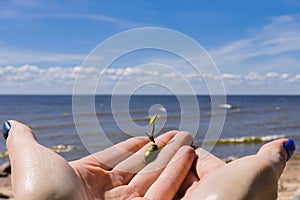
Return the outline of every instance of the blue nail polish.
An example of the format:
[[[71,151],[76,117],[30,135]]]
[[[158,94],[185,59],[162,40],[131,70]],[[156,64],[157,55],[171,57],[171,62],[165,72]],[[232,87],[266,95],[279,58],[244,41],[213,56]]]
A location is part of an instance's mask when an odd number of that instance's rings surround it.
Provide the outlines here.
[[[6,140],[8,136],[9,132],[11,128],[11,126],[9,122],[7,121],[5,121],[2,126],[2,132],[3,136],[5,139]]]
[[[284,147],[286,151],[288,156],[287,157],[287,161],[291,159],[296,149],[294,141],[291,139],[288,140],[288,141],[284,143]]]

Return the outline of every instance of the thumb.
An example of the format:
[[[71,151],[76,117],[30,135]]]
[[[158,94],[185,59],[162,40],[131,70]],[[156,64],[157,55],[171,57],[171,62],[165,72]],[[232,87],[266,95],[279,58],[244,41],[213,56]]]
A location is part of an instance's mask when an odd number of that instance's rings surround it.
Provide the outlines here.
[[[284,169],[286,163],[292,156],[295,150],[295,146],[293,140],[289,140],[286,138],[282,138],[284,139],[279,139],[268,143],[262,146],[258,152],[257,155],[268,160],[278,175],[278,179]]]
[[[19,122],[10,119],[6,125],[10,126],[3,129],[4,137],[7,129],[7,138],[6,142],[12,169],[12,183],[15,199],[50,199],[53,197],[64,197],[61,199],[78,199],[79,194],[85,194],[80,184],[77,176],[74,171],[63,158],[49,149],[39,144],[38,143],[31,129],[27,126]]]
[[[35,143],[36,143],[36,137],[33,133],[31,129],[27,126],[21,123],[14,120],[10,120],[5,122],[4,122],[2,131],[3,135],[6,140],[6,144],[8,151],[15,148],[16,147],[20,147],[26,144]]]

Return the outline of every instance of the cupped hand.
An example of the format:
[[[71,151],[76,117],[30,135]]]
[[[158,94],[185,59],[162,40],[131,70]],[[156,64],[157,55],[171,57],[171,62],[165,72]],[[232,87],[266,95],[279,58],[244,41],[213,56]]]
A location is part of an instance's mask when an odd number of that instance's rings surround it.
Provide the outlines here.
[[[278,180],[284,169],[287,158],[287,153],[283,146],[287,139],[278,139],[262,146],[256,155],[247,156],[233,161],[227,164],[222,160],[200,148],[196,149],[197,158],[196,158],[192,168],[177,194],[176,199],[201,200],[211,199],[216,200],[242,200],[276,200],[277,196]]]
[[[10,120],[11,127],[7,141],[7,146],[12,168],[12,182],[15,199],[39,200],[50,199],[70,199],[74,200],[95,199],[172,199],[176,194],[189,171],[195,157],[195,152],[190,146],[193,139],[191,135],[185,132],[172,131],[159,136],[156,141],[161,150],[153,162],[147,163],[143,157],[150,144],[148,138],[140,137],[135,137],[104,150],[81,159],[69,163],[57,154],[37,143],[31,129],[28,127],[16,121]]]
[[[155,140],[161,149],[154,162],[147,163],[143,157],[150,145],[148,138],[136,137],[115,145],[109,148],[79,160],[69,163],[57,154],[37,143],[31,129],[17,121],[10,121],[11,127],[7,141],[7,146],[12,167],[12,181],[15,199],[41,200],[46,199],[70,199],[74,200],[95,199],[202,199],[242,199],[261,200],[276,199],[277,193],[277,182],[285,166],[287,155],[283,145],[288,139],[280,139],[263,145],[257,154],[238,159],[228,164],[211,154],[200,148],[195,151],[189,146],[192,142],[192,136],[185,132],[172,131],[162,135]]]

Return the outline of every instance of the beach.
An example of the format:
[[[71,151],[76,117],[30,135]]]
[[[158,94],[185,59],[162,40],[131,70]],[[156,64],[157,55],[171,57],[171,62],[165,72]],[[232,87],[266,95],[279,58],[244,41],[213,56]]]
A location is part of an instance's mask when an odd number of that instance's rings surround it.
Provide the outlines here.
[[[278,200],[291,200],[293,196],[297,193],[298,196],[299,197],[292,200],[299,200],[300,198],[300,192],[299,194],[300,186],[300,178],[299,174],[300,170],[300,156],[298,156],[296,157],[287,163],[286,167],[279,181],[278,186]]]
[[[199,147],[203,144],[215,144],[211,152],[219,158],[240,157],[255,154],[264,143],[283,137],[295,140],[296,147],[300,146],[299,122],[300,116],[300,96],[227,96],[227,105],[219,105],[213,114],[210,96],[197,96],[200,112],[200,121],[195,117],[195,108],[190,102],[190,96],[181,96],[179,101],[176,96],[150,96],[132,96],[128,105],[124,105],[124,96],[118,96],[118,101],[114,102],[117,109],[113,109],[112,102],[112,96],[106,95],[95,96],[95,113],[84,109],[77,113],[73,113],[72,106],[72,96],[68,95],[40,95],[0,95],[0,122],[9,119],[15,119],[31,127],[36,136],[39,143],[55,151],[68,161],[78,159],[103,149],[105,145],[99,136],[101,136],[99,127],[93,128],[91,123],[96,117],[101,128],[102,133],[114,144],[135,136],[145,136],[143,131],[133,131],[136,125],[140,126],[142,130],[148,131],[147,127],[149,123],[149,110],[155,111],[159,116],[157,120],[157,130],[161,130],[155,136],[170,130],[183,130],[191,132],[194,137],[194,145]],[[300,186],[300,159],[297,155],[289,162],[279,182],[279,200],[290,200]],[[219,111],[223,111],[226,108],[226,119],[220,136],[213,130],[208,130],[211,120],[220,118]],[[0,177],[0,193],[12,197],[10,177]],[[0,165],[8,161],[5,142],[1,140],[0,145]],[[74,124],[74,115],[81,118]],[[193,133],[194,126],[198,126],[198,130]],[[300,148],[296,148],[296,154],[300,153]],[[78,130],[84,130],[79,135]],[[126,111],[130,112],[129,118]],[[186,107],[181,105],[182,101]]]
[[[106,147],[102,141],[100,133],[104,134],[111,142],[115,144],[134,136],[143,136],[150,130],[149,121],[150,111],[160,116],[156,121],[156,136],[170,130],[184,130],[193,134],[195,145],[200,146],[205,142],[212,144],[217,143],[213,148],[212,153],[222,158],[226,158],[230,156],[240,157],[256,153],[263,143],[282,137],[286,137],[295,141],[296,146],[300,146],[300,127],[299,123],[300,115],[300,96],[227,96],[227,105],[219,105],[216,110],[212,113],[211,100],[209,96],[197,96],[199,110],[197,111],[191,102],[192,96],[181,96],[180,99],[171,95],[144,95],[131,96],[128,104],[124,104],[126,96],[116,96],[117,100],[112,103],[112,96],[106,95],[95,96],[95,113],[84,107],[77,112],[73,113],[71,95],[20,95],[10,96],[0,95],[0,122],[10,119],[15,119],[31,127],[40,144],[50,148],[61,144],[70,147],[60,154],[67,160],[74,160],[85,156],[92,152],[96,152]],[[212,119],[218,122],[223,116],[219,114],[226,109],[226,117],[224,126],[220,130],[211,123]],[[4,142],[0,142],[0,152],[4,153],[6,149]],[[200,112],[200,120],[195,115],[195,111]],[[75,126],[73,114],[78,119]],[[0,165],[7,160],[0,159]],[[97,124],[91,124],[96,120]]]
[[[295,157],[287,163],[286,167],[278,183],[278,200],[291,200],[292,198],[300,188],[300,178],[299,174],[300,170],[300,156],[296,156],[298,157]],[[14,199],[11,184],[11,175],[6,176],[8,177],[0,177],[0,199]],[[299,200],[296,197],[295,200]],[[300,195],[298,198],[300,199]]]

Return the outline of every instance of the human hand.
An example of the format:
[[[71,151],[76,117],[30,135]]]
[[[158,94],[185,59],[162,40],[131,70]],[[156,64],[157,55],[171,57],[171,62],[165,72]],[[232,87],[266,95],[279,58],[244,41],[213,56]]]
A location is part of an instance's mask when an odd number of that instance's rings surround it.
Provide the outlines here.
[[[148,138],[140,137],[135,137],[104,150],[79,160],[75,161],[69,163],[57,154],[37,143],[33,134],[30,128],[16,121],[10,120],[9,122],[11,126],[8,137],[6,142],[12,168],[12,182],[15,199],[39,200],[48,199],[71,199],[73,200],[96,199],[171,199],[174,197],[188,173],[195,157],[195,152],[190,146],[193,139],[191,135],[185,132],[172,131],[162,135],[156,139],[157,145],[162,149],[153,162],[147,164],[144,158],[144,154],[150,145]]]
[[[187,199],[192,200],[196,199],[231,200],[275,200],[277,197],[278,180],[284,169],[288,156],[286,149],[282,146],[287,142],[287,139],[278,139],[262,146],[256,155],[244,157],[233,161],[227,164],[220,159],[200,148],[196,150],[197,157],[192,169],[183,183],[175,199]],[[292,142],[290,156],[296,148]]]

